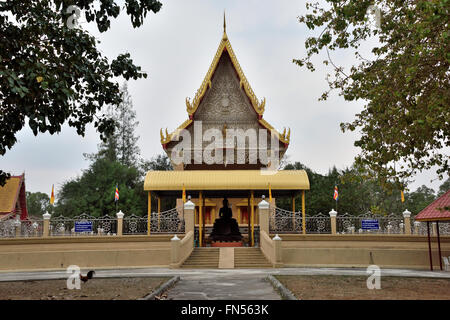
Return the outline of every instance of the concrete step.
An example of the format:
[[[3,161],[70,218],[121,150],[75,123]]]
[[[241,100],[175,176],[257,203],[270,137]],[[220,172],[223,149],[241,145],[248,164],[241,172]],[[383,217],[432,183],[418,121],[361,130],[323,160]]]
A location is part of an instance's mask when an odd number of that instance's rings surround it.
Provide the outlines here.
[[[219,248],[194,248],[194,249],[190,257],[185,261],[181,267],[182,268],[218,268],[219,262]]]
[[[272,264],[268,261],[259,248],[237,248],[234,252],[234,268],[272,268]]]

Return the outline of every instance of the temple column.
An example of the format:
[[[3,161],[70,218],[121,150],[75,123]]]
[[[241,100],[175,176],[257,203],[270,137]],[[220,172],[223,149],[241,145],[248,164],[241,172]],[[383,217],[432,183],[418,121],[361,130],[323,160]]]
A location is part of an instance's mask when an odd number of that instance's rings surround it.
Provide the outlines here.
[[[302,224],[303,234],[306,234],[306,224],[305,201],[305,190],[302,190]]]
[[[148,211],[147,228],[147,235],[150,235],[151,225],[151,193],[149,190],[148,195]]]
[[[253,248],[254,244],[254,192],[252,189],[251,194],[251,245]]]
[[[203,214],[202,209],[203,211],[203,198],[202,191],[200,191],[199,194],[199,216],[198,220],[199,224],[199,247],[202,247],[203,243]]]
[[[240,206],[236,207],[238,208],[238,216],[237,218],[238,224],[242,223],[241,216],[241,208]]]
[[[158,221],[158,231],[160,231],[160,220],[161,204],[161,200],[160,196],[157,196],[157,205]]]
[[[291,199],[293,200],[291,200],[292,204],[292,219],[293,225],[293,229],[294,231],[296,226],[295,225],[295,195],[293,195]]]

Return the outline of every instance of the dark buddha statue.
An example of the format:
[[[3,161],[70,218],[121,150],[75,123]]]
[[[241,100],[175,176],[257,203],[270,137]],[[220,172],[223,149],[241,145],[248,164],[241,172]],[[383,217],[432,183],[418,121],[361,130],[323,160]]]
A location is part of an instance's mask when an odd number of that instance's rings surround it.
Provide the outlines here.
[[[212,241],[242,241],[242,236],[239,230],[238,222],[232,217],[232,210],[228,206],[228,202],[227,198],[224,198],[223,203],[223,207],[219,211],[219,218],[215,220],[212,232],[209,237]]]

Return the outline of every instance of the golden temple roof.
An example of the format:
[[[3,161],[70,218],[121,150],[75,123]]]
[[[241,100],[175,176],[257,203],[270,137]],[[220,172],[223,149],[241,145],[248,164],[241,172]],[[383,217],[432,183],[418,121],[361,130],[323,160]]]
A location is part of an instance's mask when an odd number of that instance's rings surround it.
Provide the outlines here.
[[[18,197],[20,188],[22,181],[22,176],[13,176],[7,180],[5,185],[0,187],[0,213],[2,214],[6,213],[10,213],[14,211]]]
[[[259,122],[262,126],[276,134],[282,143],[289,144],[290,140],[290,128],[287,135],[285,128],[283,134],[281,134],[272,126],[266,121],[262,119],[265,108],[266,99],[259,100],[251,87],[237,59],[227,35],[226,28],[225,14],[224,16],[224,30],[222,38],[213,60],[203,81],[200,87],[197,91],[191,103],[190,98],[186,98],[186,108],[189,118],[173,132],[169,134],[166,129],[165,136],[163,133],[162,128],[160,132],[161,136],[161,144],[164,145],[172,141],[176,134],[181,130],[189,126],[193,121],[193,115],[197,110],[208,88],[211,88],[211,80],[222,56],[225,51],[227,52],[238,75],[240,83],[240,87],[243,88],[253,107],[258,116]]]

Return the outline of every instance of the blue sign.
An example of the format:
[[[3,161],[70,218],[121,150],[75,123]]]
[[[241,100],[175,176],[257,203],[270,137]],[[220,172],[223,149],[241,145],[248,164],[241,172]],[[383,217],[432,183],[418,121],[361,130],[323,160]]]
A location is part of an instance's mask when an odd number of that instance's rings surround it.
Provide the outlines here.
[[[379,221],[376,219],[364,219],[366,220],[362,220],[362,229],[365,230],[379,230]]]
[[[75,222],[75,232],[92,232],[93,226],[92,221],[79,221]]]

